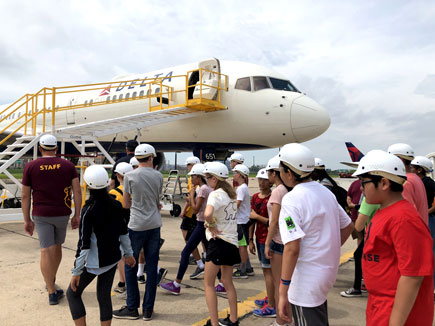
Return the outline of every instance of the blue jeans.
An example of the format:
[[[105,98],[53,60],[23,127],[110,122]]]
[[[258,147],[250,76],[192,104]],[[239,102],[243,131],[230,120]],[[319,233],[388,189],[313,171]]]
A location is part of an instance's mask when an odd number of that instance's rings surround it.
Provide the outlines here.
[[[151,230],[141,231],[134,231],[130,229],[128,230],[134,257],[138,263],[138,259],[140,251],[143,247],[144,251],[147,278],[146,279],[145,293],[143,301],[143,310],[152,311],[155,301],[158,278],[157,270],[159,255],[160,232],[160,228],[156,228]],[[140,294],[137,279],[137,274],[138,266],[137,264],[132,268],[126,265],[125,266],[125,274],[127,290],[127,307],[130,309],[137,309],[140,305]]]
[[[431,235],[434,243],[433,244],[433,252],[435,257],[435,214],[429,214],[429,226]],[[434,281],[435,279],[435,269],[434,271]],[[434,289],[435,287],[435,282],[434,284]]]

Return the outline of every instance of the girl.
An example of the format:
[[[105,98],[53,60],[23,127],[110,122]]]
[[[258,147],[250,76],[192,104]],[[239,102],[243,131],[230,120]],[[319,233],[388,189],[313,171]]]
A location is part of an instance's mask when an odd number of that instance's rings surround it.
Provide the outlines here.
[[[237,212],[236,194],[231,185],[225,181],[228,177],[228,168],[223,164],[219,162],[209,162],[204,170],[208,185],[215,190],[210,193],[207,201],[207,205],[204,213],[206,230],[206,236],[209,243],[206,254],[204,283],[206,296],[206,300],[210,314],[210,318],[206,325],[211,326],[226,325],[230,326],[239,325],[237,317],[237,295],[232,280],[232,273],[233,265],[240,263],[240,257],[238,249],[237,224],[236,216]],[[224,319],[218,320],[218,314],[217,299],[214,284],[220,267],[221,270],[223,283],[226,289],[230,308],[230,314]]]
[[[112,315],[111,288],[118,263],[121,259],[120,244],[124,250],[125,263],[130,266],[135,266],[135,261],[129,238],[121,204],[108,194],[107,189],[111,181],[105,169],[101,166],[94,165],[87,168],[84,174],[84,179],[90,190],[90,197],[83,208],[80,224],[76,258],[72,272],[72,278],[67,291],[67,297],[71,313],[76,326],[86,325],[86,311],[81,297],[85,288],[97,277],[97,296],[99,304],[101,325],[107,326],[111,325]]]

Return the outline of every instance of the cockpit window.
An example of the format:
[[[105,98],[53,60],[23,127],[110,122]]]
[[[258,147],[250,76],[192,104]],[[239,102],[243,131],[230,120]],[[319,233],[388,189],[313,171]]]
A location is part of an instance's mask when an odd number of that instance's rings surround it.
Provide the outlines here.
[[[250,77],[245,77],[237,80],[235,87],[235,89],[245,90],[247,91],[251,91],[251,86]]]
[[[255,76],[253,77],[254,91],[258,91],[264,89],[271,88],[268,82],[266,77]]]
[[[271,83],[273,88],[279,90],[290,91],[294,92],[298,92],[298,90],[287,80],[279,79],[271,77],[269,77]]]

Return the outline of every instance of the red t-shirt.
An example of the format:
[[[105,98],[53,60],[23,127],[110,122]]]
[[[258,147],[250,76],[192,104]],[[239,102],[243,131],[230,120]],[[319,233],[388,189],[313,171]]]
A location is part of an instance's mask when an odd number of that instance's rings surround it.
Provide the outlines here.
[[[268,215],[267,204],[270,198],[270,193],[267,197],[263,198],[260,198],[259,195],[261,193],[257,193],[252,196],[251,201],[251,208],[258,214],[264,217],[269,218]],[[255,234],[257,243],[258,242],[264,244],[266,240],[268,232],[268,227],[267,225],[260,222],[256,221],[256,227]]]
[[[72,180],[78,177],[74,164],[67,160],[56,157],[43,157],[26,164],[23,174],[22,184],[32,188],[33,206],[32,215],[45,217],[58,216],[66,216],[71,214],[71,200]]]
[[[361,184],[359,179],[356,179],[351,185],[348,190],[347,195],[347,196],[351,198],[352,203],[356,205],[361,203],[362,197]],[[350,210],[351,214],[351,220],[354,221],[357,219],[358,215],[358,211],[354,208]]]
[[[416,208],[424,222],[428,225],[428,206],[425,187],[422,181],[416,174],[412,173],[407,173],[407,180],[403,188],[402,196],[408,201]]]
[[[362,268],[365,284],[369,293],[366,314],[366,326],[379,326],[388,325],[396,293],[397,286],[400,276],[424,276],[417,298],[405,324],[409,326],[432,326],[434,309],[433,298],[433,282],[434,260],[432,248],[432,240],[429,229],[423,222],[415,208],[405,200],[401,200],[388,207],[377,211],[367,228],[363,255]]]

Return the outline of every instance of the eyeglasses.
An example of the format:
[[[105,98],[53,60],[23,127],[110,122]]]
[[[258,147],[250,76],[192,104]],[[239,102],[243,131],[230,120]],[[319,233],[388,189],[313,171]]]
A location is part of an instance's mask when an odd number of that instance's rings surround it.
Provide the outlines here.
[[[373,182],[373,180],[367,180],[365,181],[361,181],[361,187],[364,188],[366,184]]]

